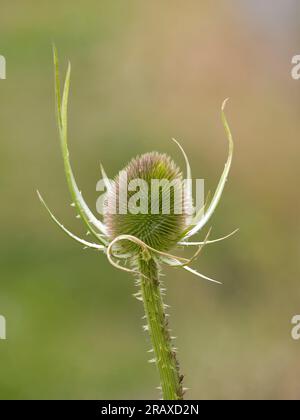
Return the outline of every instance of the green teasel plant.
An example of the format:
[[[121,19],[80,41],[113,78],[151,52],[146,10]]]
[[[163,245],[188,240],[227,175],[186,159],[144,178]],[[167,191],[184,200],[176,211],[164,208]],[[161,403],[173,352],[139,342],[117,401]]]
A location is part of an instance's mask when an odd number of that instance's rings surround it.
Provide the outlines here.
[[[165,290],[162,280],[162,267],[166,265],[175,268],[185,270],[203,279],[220,284],[221,283],[199,272],[190,266],[199,255],[204,246],[221,241],[234,234],[237,230],[223,237],[213,240],[209,240],[210,228],[203,241],[191,241],[192,237],[200,232],[211,218],[220,200],[229,172],[232,160],[233,150],[232,135],[224,111],[227,100],[222,104],[221,115],[229,146],[228,157],[216,190],[211,200],[207,199],[204,208],[196,210],[192,215],[193,201],[191,183],[185,184],[184,194],[179,195],[183,211],[177,215],[173,202],[168,213],[163,212],[162,203],[157,203],[159,211],[154,214],[150,211],[143,214],[136,214],[105,211],[101,220],[92,213],[77,185],[70,162],[67,138],[68,137],[67,114],[71,67],[69,62],[63,89],[61,94],[58,58],[55,46],[53,50],[55,78],[56,110],[61,149],[66,179],[72,199],[72,206],[76,211],[76,216],[84,223],[88,235],[94,239],[90,242],[75,235],[59,222],[38,192],[39,198],[52,219],[64,233],[87,248],[93,249],[105,255],[111,265],[134,276],[139,291],[133,295],[143,303],[145,314],[143,318],[145,322],[144,328],[149,334],[152,345],[150,362],[155,363],[159,374],[162,398],[166,400],[182,400],[186,390],[183,386],[183,377],[180,373],[174,340],[170,329],[167,311],[168,307],[164,302]],[[126,174],[127,182],[134,179],[142,179],[148,184],[154,179],[171,181],[174,188],[171,202],[175,201],[176,189],[182,188],[183,180],[182,172],[170,157],[165,154],[150,152],[132,159],[126,167],[111,181],[101,165],[102,175],[106,189],[105,197],[106,203],[115,202],[109,199],[118,199],[120,193],[121,173]],[[177,247],[180,249],[196,247],[196,251],[191,258],[184,258],[174,254],[172,250]],[[191,169],[187,155],[179,142],[173,139],[182,153],[186,167],[186,180],[192,181]],[[149,209],[152,205],[150,196]]]

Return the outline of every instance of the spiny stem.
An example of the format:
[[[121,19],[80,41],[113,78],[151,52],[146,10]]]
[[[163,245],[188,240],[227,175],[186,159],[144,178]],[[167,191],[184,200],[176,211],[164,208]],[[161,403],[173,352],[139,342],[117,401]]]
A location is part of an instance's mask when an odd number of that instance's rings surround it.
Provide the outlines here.
[[[157,262],[152,258],[147,261],[141,257],[138,262],[140,273],[144,275],[140,277],[140,284],[149,332],[153,347],[157,367],[159,372],[162,391],[163,399],[168,400],[179,400],[183,399],[182,378],[179,373],[179,367],[175,352],[172,345],[168,327],[168,321],[166,317],[160,286],[159,275],[159,268]]]

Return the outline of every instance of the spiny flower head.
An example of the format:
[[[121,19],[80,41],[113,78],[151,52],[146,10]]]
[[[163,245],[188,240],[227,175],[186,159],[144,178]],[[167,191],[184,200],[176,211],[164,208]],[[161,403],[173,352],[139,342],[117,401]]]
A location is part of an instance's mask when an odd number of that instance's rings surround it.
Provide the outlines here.
[[[184,230],[187,226],[187,212],[182,173],[169,156],[155,152],[144,154],[133,159],[129,163],[118,175],[107,194],[107,203],[117,204],[113,212],[109,205],[104,217],[108,236],[112,240],[123,234],[134,236],[138,238],[148,245],[160,251],[167,251],[174,247],[181,238]],[[136,180],[143,181],[138,183],[139,191],[136,199],[137,192],[128,190],[128,185]],[[123,211],[131,201],[138,206],[138,212],[132,211]],[[157,181],[160,186],[159,194],[155,197],[153,181]],[[126,243],[127,250],[137,249],[137,244]],[[121,198],[124,179],[126,183],[125,196]],[[165,203],[163,199],[165,193],[169,195]],[[167,209],[166,204],[170,206]],[[176,211],[179,207],[180,211]]]
[[[112,265],[119,269],[129,272],[137,273],[136,268],[132,268],[137,253],[145,259],[155,258],[158,263],[164,263],[170,266],[182,268],[202,278],[219,283],[190,267],[191,262],[195,260],[203,246],[223,240],[235,233],[235,231],[224,237],[213,240],[208,239],[209,232],[203,241],[191,242],[190,238],[199,232],[207,223],[214,212],[221,197],[230,169],[233,151],[233,143],[231,134],[224,111],[226,100],[222,106],[222,120],[228,140],[229,148],[228,158],[223,172],[215,192],[210,202],[205,205],[206,210],[203,215],[203,209],[198,209],[191,215],[192,204],[191,183],[183,184],[183,179],[181,171],[171,158],[166,155],[155,152],[145,154],[134,159],[120,172],[113,182],[110,182],[102,168],[103,177],[107,188],[106,200],[106,211],[102,220],[96,218],[84,200],[78,187],[71,167],[67,142],[67,110],[70,79],[70,63],[67,73],[62,96],[61,98],[57,53],[54,48],[55,79],[58,125],[66,178],[73,201],[72,206],[77,210],[77,216],[85,225],[88,234],[94,238],[94,242],[79,238],[64,227],[51,212],[39,193],[39,198],[56,224],[69,236],[86,247],[98,250],[104,253]],[[124,200],[120,200],[122,179],[125,174],[127,186],[132,180],[137,179],[143,181],[138,200],[147,198],[144,210],[136,214],[131,212],[123,213],[123,206],[136,198],[132,192],[127,192]],[[159,196],[153,199],[149,187],[153,180],[160,181],[165,180],[172,183],[169,212],[165,212],[164,203]],[[177,245],[181,247],[197,247],[195,254],[189,259],[167,253]],[[192,176],[188,159],[181,145],[175,140],[183,155],[186,166],[186,180],[191,182]],[[116,213],[109,211],[110,207],[115,198],[117,209]],[[176,211],[178,204],[181,208],[181,212]],[[156,213],[152,211],[152,206],[156,207]]]

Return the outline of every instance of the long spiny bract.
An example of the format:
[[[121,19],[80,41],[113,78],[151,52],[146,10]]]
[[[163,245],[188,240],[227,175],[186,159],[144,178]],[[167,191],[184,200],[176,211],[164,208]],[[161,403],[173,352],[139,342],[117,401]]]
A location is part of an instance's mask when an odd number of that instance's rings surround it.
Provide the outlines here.
[[[203,228],[211,217],[219,202],[225,186],[231,165],[233,152],[233,144],[232,135],[224,111],[227,100],[223,102],[221,115],[228,141],[229,149],[227,161],[212,200],[191,216],[193,205],[191,186],[191,168],[186,154],[180,143],[174,139],[185,160],[187,184],[183,184],[181,171],[169,156],[155,152],[144,154],[133,159],[122,172],[126,174],[128,183],[135,178],[146,181],[147,187],[143,193],[148,200],[147,214],[112,214],[106,212],[103,221],[97,219],[84,200],[75,180],[70,162],[67,140],[67,113],[71,68],[69,64],[64,85],[63,93],[61,97],[57,52],[54,46],[53,52],[54,58],[56,105],[58,126],[65,173],[72,200],[71,206],[76,210],[76,218],[83,221],[87,230],[86,234],[94,237],[95,242],[90,242],[80,238],[64,227],[52,213],[39,193],[39,198],[54,222],[68,235],[86,248],[91,248],[104,253],[112,265],[121,270],[134,274],[139,291],[133,296],[144,304],[145,314],[142,319],[148,322],[142,327],[151,336],[152,348],[147,352],[154,353],[149,362],[157,365],[161,382],[160,390],[164,399],[182,399],[187,388],[182,387],[183,376],[179,372],[179,365],[176,354],[178,349],[173,345],[174,336],[169,326],[167,310],[169,306],[162,301],[166,291],[161,280],[162,274],[160,265],[164,263],[172,267],[181,268],[197,276],[213,282],[220,283],[194,270],[190,265],[198,256],[203,246],[224,240],[235,233],[213,240],[208,240],[209,231],[204,240],[190,243],[189,239]],[[173,188],[170,193],[170,209],[162,202],[164,186],[155,203],[151,193],[152,179],[171,181]],[[113,182],[110,182],[101,164],[101,171],[106,189],[106,203],[115,198],[120,210],[125,204],[118,201],[120,190],[120,173]],[[169,251],[177,245],[181,247],[186,246],[195,246],[199,247],[193,256],[189,259],[170,254]],[[134,194],[130,191],[126,196],[126,206]],[[178,204],[183,211],[178,215],[175,209]],[[152,206],[158,208],[158,214],[152,214]],[[180,195],[176,194],[180,189]]]

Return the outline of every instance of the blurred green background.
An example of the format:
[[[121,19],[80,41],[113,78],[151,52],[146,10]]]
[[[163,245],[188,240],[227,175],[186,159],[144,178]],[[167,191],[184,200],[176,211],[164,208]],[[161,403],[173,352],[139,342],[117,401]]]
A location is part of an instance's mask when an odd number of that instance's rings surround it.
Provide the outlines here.
[[[136,290],[131,276],[111,268],[104,256],[88,251],[69,240],[53,225],[38,201],[35,190],[39,189],[54,212],[71,230],[84,235],[81,224],[75,219],[64,177],[55,119],[51,43],[56,43],[64,70],[69,59],[73,62],[69,114],[69,138],[72,162],[78,182],[93,210],[98,196],[95,189],[101,160],[111,178],[133,155],[153,150],[168,152],[183,166],[182,158],[170,140],[173,136],[181,140],[191,160],[194,176],[206,179],[206,190],[215,188],[227,156],[227,143],[220,120],[220,106],[224,98],[231,96],[227,111],[236,145],[232,171],[221,202],[212,220],[214,238],[239,227],[240,233],[226,242],[207,247],[196,265],[200,271],[223,282],[223,286],[212,285],[182,271],[166,270],[167,301],[171,306],[171,325],[178,338],[179,357],[190,399],[298,398],[300,391],[300,343],[291,339],[291,317],[300,313],[299,260],[299,182],[300,83],[291,78],[291,57],[300,53],[300,4],[297,0],[155,1],[70,1],[1,1],[0,34],[0,53],[7,59],[7,80],[0,80],[0,189],[1,193],[0,246],[0,312],[7,320],[7,341],[0,341],[0,399],[67,398],[117,399],[158,398],[155,366],[147,363],[148,337],[142,331],[142,305],[131,296]]]

